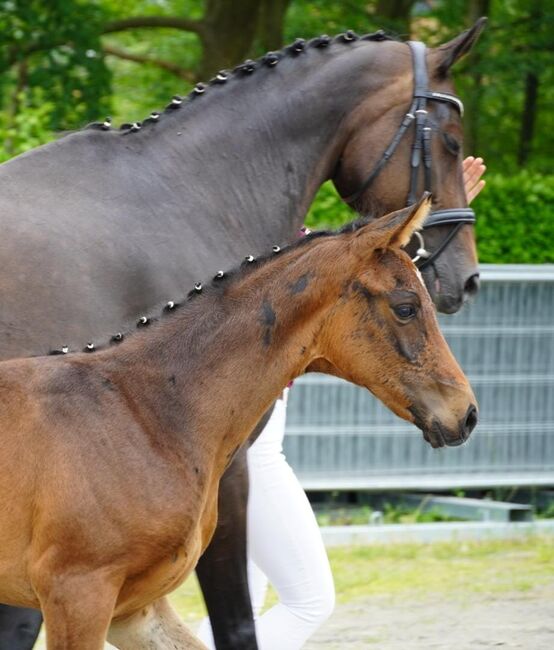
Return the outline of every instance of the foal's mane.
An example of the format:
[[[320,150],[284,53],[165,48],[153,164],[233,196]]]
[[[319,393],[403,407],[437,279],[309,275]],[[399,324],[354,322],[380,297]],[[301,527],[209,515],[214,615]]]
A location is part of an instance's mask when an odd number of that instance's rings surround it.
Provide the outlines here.
[[[211,87],[223,85],[246,78],[259,71],[269,71],[285,58],[290,59],[298,58],[309,49],[326,49],[335,43],[341,43],[347,45],[360,41],[370,41],[374,42],[396,40],[398,39],[382,30],[360,36],[351,29],[332,38],[326,35],[318,36],[307,41],[300,38],[280,50],[269,52],[255,60],[248,59],[236,66],[232,71],[223,70],[206,83],[199,82],[186,98],[176,94],[162,112],[154,111],[143,122],[124,123],[118,128],[124,136],[139,131],[143,128],[158,122],[165,116],[183,108],[206,93]],[[93,122],[84,128],[105,131],[112,131],[111,118],[106,118],[105,122]]]
[[[163,307],[161,314],[163,320],[175,313],[182,313],[187,310],[196,309],[198,301],[202,301],[209,297],[221,296],[226,289],[232,284],[238,283],[254,271],[268,264],[278,256],[289,254],[310,244],[316,240],[324,238],[337,237],[343,234],[355,232],[373,220],[367,217],[362,217],[346,224],[337,230],[323,230],[311,232],[291,243],[283,246],[274,246],[271,252],[256,258],[248,255],[240,265],[228,271],[218,271],[207,284],[199,283],[180,300],[170,301]],[[134,334],[136,330],[115,333],[107,343],[97,345],[90,342],[81,350],[70,350],[66,347],[50,350],[48,355],[64,355],[77,352],[92,352],[104,350],[121,342]],[[140,316],[136,324],[138,330],[144,329],[160,321],[160,316]]]

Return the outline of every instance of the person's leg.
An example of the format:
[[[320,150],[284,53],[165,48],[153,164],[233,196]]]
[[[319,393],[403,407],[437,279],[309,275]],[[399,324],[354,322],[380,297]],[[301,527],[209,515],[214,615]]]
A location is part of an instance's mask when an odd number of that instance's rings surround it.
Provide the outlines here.
[[[332,612],[334,605],[334,588],[330,567],[319,529],[308,499],[283,454],[282,449],[287,401],[279,400],[271,418],[263,433],[248,451],[250,490],[248,508],[248,556],[267,577],[278,593],[280,602],[256,620],[258,643],[261,650],[295,650],[301,647]],[[265,589],[264,581],[255,573],[249,576],[254,611],[259,610]]]
[[[250,557],[248,559],[248,580],[254,618],[258,619],[265,602],[268,585],[268,578],[258,567]]]
[[[259,650],[295,650],[301,647],[332,612],[334,605],[334,587],[329,563],[316,520],[306,495],[282,453],[286,411],[286,393],[285,400],[278,400],[270,420],[259,437],[248,450],[248,463],[250,484],[247,520],[248,524],[249,585],[256,622]],[[263,605],[267,583],[266,576],[278,593],[280,602],[260,617],[256,617]],[[214,647],[208,618],[203,620],[198,635],[210,648]]]

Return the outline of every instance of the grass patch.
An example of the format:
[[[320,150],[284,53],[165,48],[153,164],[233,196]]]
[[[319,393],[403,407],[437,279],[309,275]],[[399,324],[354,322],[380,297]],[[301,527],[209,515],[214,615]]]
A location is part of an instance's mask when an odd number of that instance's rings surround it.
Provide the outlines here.
[[[498,540],[478,542],[452,542],[446,543],[343,547],[328,549],[334,576],[338,601],[343,603],[372,595],[397,600],[426,594],[468,596],[475,594],[497,594],[516,591],[523,592],[554,581],[554,541],[549,537],[531,536],[520,540]],[[171,595],[171,600],[185,621],[198,620],[206,613],[195,577],[190,579]],[[267,601],[268,608],[278,600],[274,592],[270,591]]]
[[[395,504],[385,503],[382,511],[373,510],[369,505],[357,506],[341,506],[317,505],[314,509],[317,521],[320,526],[365,525],[375,523],[383,523],[387,524],[398,523],[424,523],[454,521],[462,521],[462,519],[445,514],[438,509],[422,510],[422,509]],[[372,518],[377,514],[377,519]]]
[[[346,602],[359,597],[375,595],[397,597],[412,597],[417,594],[484,593],[498,593],[506,591],[525,591],[535,586],[551,582],[554,577],[554,545],[551,539],[530,537],[523,540],[377,546],[330,549],[330,554],[339,602]]]

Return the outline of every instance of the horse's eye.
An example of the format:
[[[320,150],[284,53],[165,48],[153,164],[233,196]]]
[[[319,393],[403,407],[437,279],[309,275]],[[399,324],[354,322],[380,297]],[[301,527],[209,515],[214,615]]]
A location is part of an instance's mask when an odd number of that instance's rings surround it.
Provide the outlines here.
[[[443,133],[444,141],[448,150],[455,155],[458,155],[461,149],[461,145],[454,137],[447,133]]]
[[[393,311],[400,320],[406,321],[410,320],[415,317],[416,313],[416,309],[413,305],[409,304],[401,304],[393,307]]]

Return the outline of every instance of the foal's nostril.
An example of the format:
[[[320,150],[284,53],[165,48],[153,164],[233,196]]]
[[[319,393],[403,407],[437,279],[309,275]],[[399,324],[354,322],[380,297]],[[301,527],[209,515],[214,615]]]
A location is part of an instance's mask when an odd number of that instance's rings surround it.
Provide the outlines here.
[[[477,273],[468,278],[465,283],[464,288],[464,295],[470,297],[475,296],[479,290],[480,286],[480,281],[479,274]]]
[[[465,438],[469,437],[469,436],[475,427],[478,421],[478,413],[476,407],[472,404],[468,409],[464,420],[462,426],[463,434]]]

